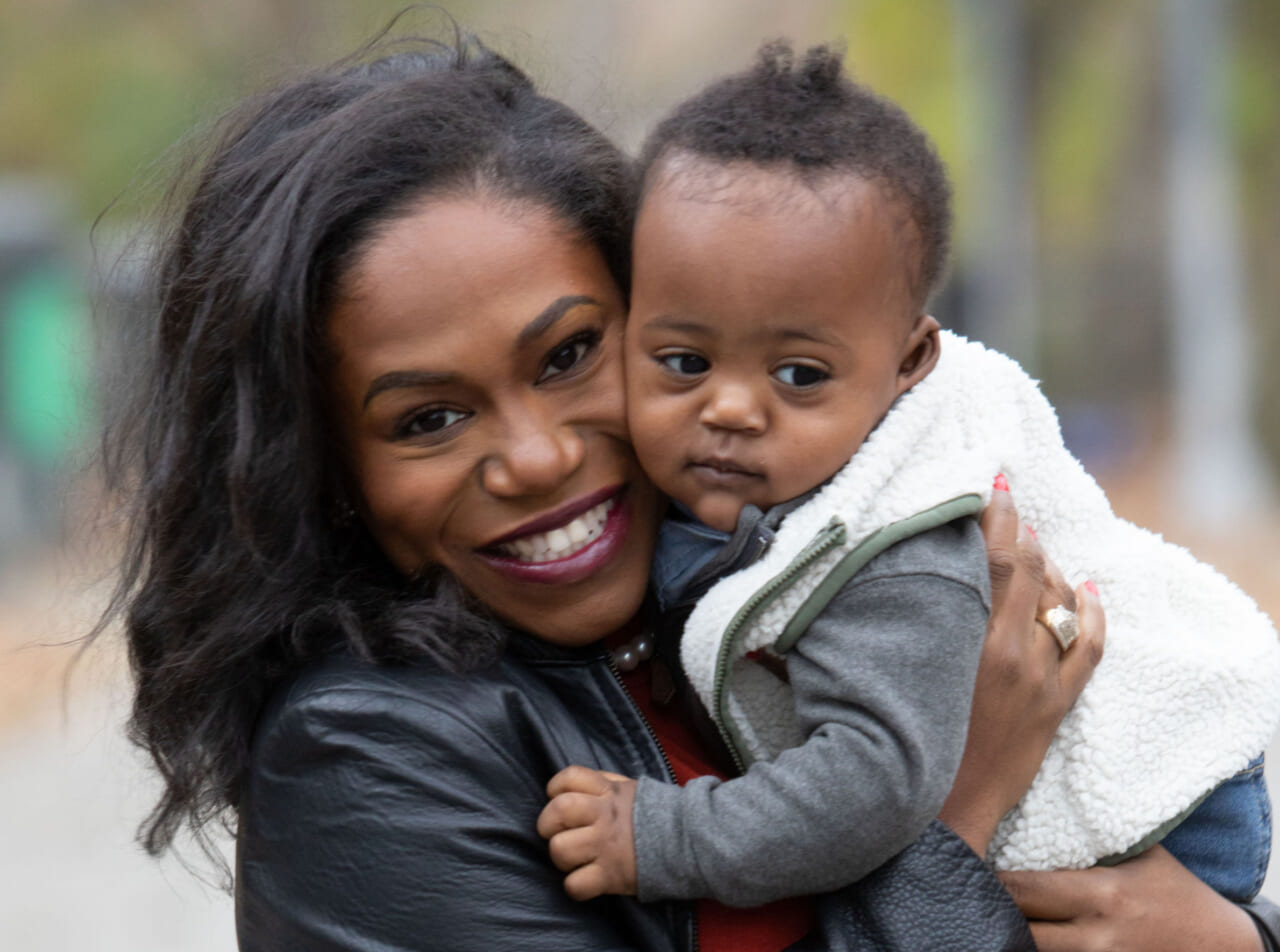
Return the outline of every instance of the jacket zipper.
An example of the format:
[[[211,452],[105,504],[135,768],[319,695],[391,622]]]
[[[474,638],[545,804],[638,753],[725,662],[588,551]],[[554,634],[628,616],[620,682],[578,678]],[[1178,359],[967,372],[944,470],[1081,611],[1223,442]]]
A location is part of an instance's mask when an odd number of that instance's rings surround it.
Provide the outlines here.
[[[833,518],[785,569],[756,591],[738,611],[727,627],[720,643],[712,689],[712,719],[727,748],[739,774],[745,773],[748,766],[727,726],[729,718],[724,702],[724,688],[729,666],[730,650],[743,629],[759,608],[783,589],[791,585],[797,576],[814,561],[845,541],[847,533],[845,526],[838,518]]]
[[[619,689],[632,709],[639,719],[659,752],[666,770],[667,778],[672,784],[677,782],[674,768],[659,738],[637,703],[627,690],[620,671],[610,654],[606,651],[604,658]],[[689,903],[691,930],[691,952],[698,952],[699,946],[698,921],[695,903]]]
[[[656,733],[639,707],[626,688],[621,676],[621,673],[612,657],[606,653],[604,658],[614,678],[627,701],[644,726],[647,732],[660,754],[666,769],[668,782],[677,783],[674,768]]]

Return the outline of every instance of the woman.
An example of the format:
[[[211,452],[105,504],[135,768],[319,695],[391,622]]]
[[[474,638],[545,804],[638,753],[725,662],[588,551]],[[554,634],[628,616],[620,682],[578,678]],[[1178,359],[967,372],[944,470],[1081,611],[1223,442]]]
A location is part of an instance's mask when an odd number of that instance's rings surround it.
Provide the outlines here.
[[[689,905],[568,900],[534,825],[549,777],[569,763],[668,779],[672,768],[599,644],[627,642],[643,631],[642,606],[660,501],[632,457],[623,420],[619,354],[628,273],[629,177],[618,151],[564,106],[538,96],[517,69],[475,45],[462,43],[319,72],[233,113],[167,237],[156,275],[158,321],[138,413],[125,424],[114,463],[139,475],[134,535],[121,589],[137,686],[132,734],[150,751],[167,785],[142,839],[159,853],[185,821],[195,829],[237,811],[237,921],[242,949],[691,948],[700,944]],[[1064,658],[1032,621],[1037,602],[1066,598],[1042,579],[1035,542],[1018,538],[1011,502],[1001,498],[984,519],[993,554],[993,614],[965,761],[943,818],[894,861],[843,894],[817,898],[793,920],[765,911],[774,949],[813,923],[800,948],[1030,948],[1028,932],[1009,897],[978,858],[997,820],[1027,786],[1054,729],[1101,652],[1101,610],[1084,601],[1085,640]],[[1256,948],[1257,934],[1245,913],[1188,884],[1178,915],[1217,915],[1219,948]],[[1139,870],[1127,892],[1154,907],[1166,882]]]

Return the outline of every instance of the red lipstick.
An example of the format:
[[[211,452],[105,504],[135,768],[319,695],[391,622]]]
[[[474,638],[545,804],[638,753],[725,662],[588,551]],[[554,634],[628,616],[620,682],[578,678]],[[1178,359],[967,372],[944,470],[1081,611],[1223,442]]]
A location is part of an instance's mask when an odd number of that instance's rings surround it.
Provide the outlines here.
[[[580,515],[613,496],[620,494],[624,487],[620,485],[612,485],[571,501],[551,511],[526,522],[507,533],[490,541],[485,548],[503,544],[528,535],[561,527]]]
[[[627,487],[614,487],[592,494],[524,524],[517,531],[507,534],[476,553],[490,568],[514,581],[562,585],[575,583],[593,575],[611,562],[618,554],[625,543],[631,520],[631,506],[626,494]],[[540,562],[526,561],[494,550],[492,546],[531,534],[557,528],[611,497],[616,494],[617,499],[609,511],[599,537],[581,549],[562,559]]]

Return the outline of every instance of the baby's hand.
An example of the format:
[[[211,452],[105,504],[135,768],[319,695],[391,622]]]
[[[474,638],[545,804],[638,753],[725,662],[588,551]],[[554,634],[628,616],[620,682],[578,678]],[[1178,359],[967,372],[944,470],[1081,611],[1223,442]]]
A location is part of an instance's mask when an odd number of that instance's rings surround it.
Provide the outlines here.
[[[550,800],[537,821],[537,832],[549,840],[550,855],[556,867],[568,874],[565,879],[565,890],[572,899],[583,901],[603,894],[636,895],[636,865],[632,817],[637,785],[635,781],[619,775],[579,766],[571,766],[557,773],[546,786]]]

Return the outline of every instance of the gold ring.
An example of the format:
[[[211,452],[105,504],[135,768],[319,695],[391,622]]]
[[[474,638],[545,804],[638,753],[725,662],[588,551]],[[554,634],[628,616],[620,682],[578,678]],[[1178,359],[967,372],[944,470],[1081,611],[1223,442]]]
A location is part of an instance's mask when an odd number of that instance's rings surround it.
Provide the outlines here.
[[[1060,604],[1038,615],[1037,619],[1052,633],[1064,653],[1069,649],[1079,635],[1079,623],[1077,613]]]

